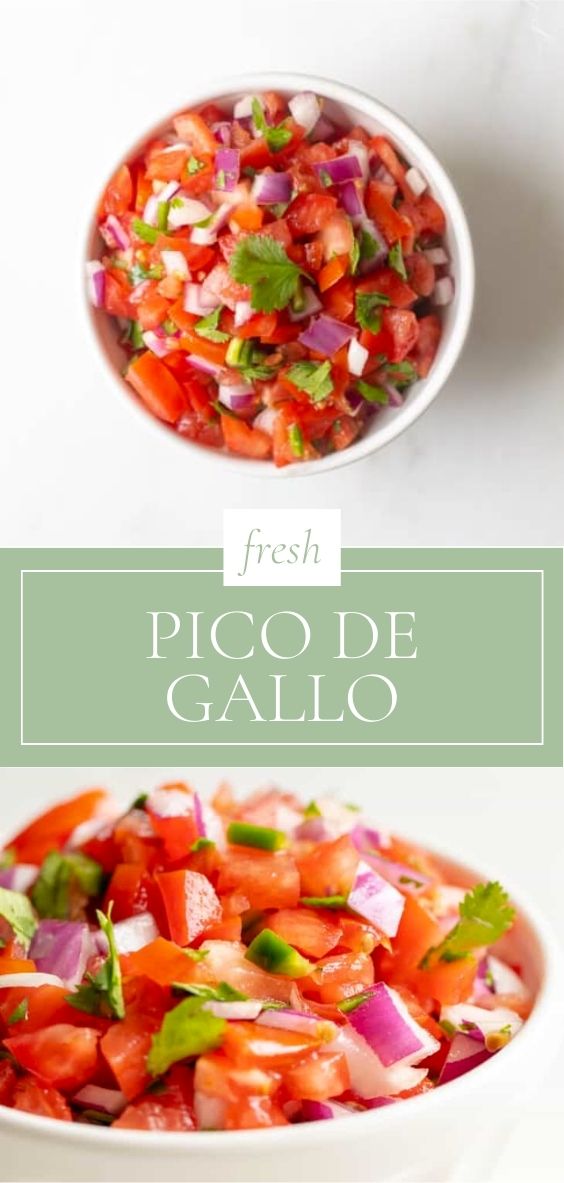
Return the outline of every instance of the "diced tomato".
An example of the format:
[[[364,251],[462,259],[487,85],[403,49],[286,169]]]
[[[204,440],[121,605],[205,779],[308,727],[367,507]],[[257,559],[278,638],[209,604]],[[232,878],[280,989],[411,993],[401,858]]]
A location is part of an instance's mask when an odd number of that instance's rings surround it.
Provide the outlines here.
[[[323,248],[322,243],[318,240],[314,240],[305,244],[306,268],[311,271],[317,272],[321,269],[323,261]]]
[[[219,893],[242,892],[248,898],[251,908],[261,909],[296,907],[300,894],[300,878],[296,864],[292,856],[283,851],[274,853],[257,850],[232,849],[219,874],[218,889]]]
[[[379,935],[371,924],[347,916],[339,915],[338,920],[341,933],[340,945],[355,952],[371,953],[379,943],[380,939]]]
[[[167,860],[175,861],[186,857],[191,847],[198,837],[199,832],[195,817],[193,793],[184,784],[171,784],[160,787],[161,801],[166,799],[166,793],[181,795],[186,803],[182,813],[179,806],[170,817],[165,811],[161,812],[151,804],[151,798],[147,803],[147,809],[152,825],[162,842]],[[196,377],[183,385],[197,413],[210,412],[209,400],[197,378]],[[193,400],[195,390],[202,391],[202,401],[196,405]]]
[[[182,946],[192,944],[205,930],[208,926],[219,923],[222,917],[221,904],[213,887],[205,876],[197,872],[186,870],[178,870],[156,874],[156,881],[161,892],[166,912],[170,935],[173,941]]]
[[[150,153],[147,165],[147,176],[152,179],[157,178],[163,181],[180,180],[187,162],[189,153],[187,148],[179,147],[172,150],[166,149]]]
[[[331,441],[335,450],[339,451],[344,449],[350,445],[358,435],[360,431],[360,425],[359,421],[351,416],[340,415],[333,426],[331,433]]]
[[[321,1044],[323,1036],[265,1026],[258,1026],[251,1022],[241,1021],[226,1026],[223,1040],[222,1049],[228,1057],[237,1063],[246,1066],[256,1065],[266,1069],[279,1069],[288,1067],[299,1063]]]
[[[186,143],[197,158],[200,152],[214,157],[217,152],[219,145],[214,135],[201,115],[193,111],[187,111],[176,116],[173,121],[174,127],[179,139]]]
[[[322,230],[330,221],[337,209],[337,199],[328,194],[307,193],[298,195],[291,204],[287,214],[287,221],[292,234],[296,238],[309,235]]]
[[[244,1129],[267,1128],[289,1124],[280,1106],[276,1105],[271,1097],[257,1096],[247,1096],[226,1106],[225,1117],[225,1129]]]
[[[358,992],[364,987],[372,985],[374,981],[374,967],[372,959],[367,953],[352,953],[334,954],[318,961],[312,974],[304,983],[304,987],[308,992],[313,987],[318,988],[321,1002],[337,1002]]]
[[[272,155],[266,141],[261,137],[252,140],[241,148],[240,162],[242,170],[246,168],[252,168],[258,171],[263,169],[270,165],[272,160]]]
[[[195,1129],[195,1123],[193,1105],[193,1074],[190,1069],[176,1064],[168,1073],[158,1093],[147,1093],[126,1107],[124,1111],[113,1124],[114,1128],[175,1131],[189,1131]]]
[[[76,828],[83,823],[103,813],[108,801],[108,794],[103,789],[92,789],[54,806],[42,813],[10,840],[9,845],[14,851],[18,861],[39,864],[50,850],[62,847]]]
[[[385,168],[391,175],[399,186],[404,194],[408,198],[413,198],[413,192],[409,184],[406,179],[406,168],[401,162],[396,152],[388,140],[382,136],[374,136],[370,141],[370,146],[378,155]]]
[[[477,968],[477,963],[474,957],[468,956],[452,962],[436,962],[427,970],[420,970],[410,980],[411,984],[416,988],[419,995],[424,998],[432,998],[442,1005],[454,1005],[468,1000],[472,994]]]
[[[17,1079],[15,1070],[12,1064],[7,1060],[0,1060],[0,1105],[10,1106],[12,1103],[15,1085]]]
[[[383,972],[390,976],[390,980],[406,979],[410,971],[417,967],[427,951],[432,947],[439,944],[443,935],[441,927],[431,915],[423,903],[411,896],[406,896],[402,915],[397,933],[392,942],[392,954],[382,950],[378,952],[378,964]]]
[[[366,206],[368,214],[374,221],[390,245],[410,235],[412,230],[412,223],[402,212],[395,209],[381,190],[378,184],[368,181],[366,196]]]
[[[35,972],[36,968],[34,960],[11,955],[8,957],[4,957],[0,958],[0,975],[18,973],[18,974],[31,973]]]
[[[256,337],[265,340],[269,340],[275,332],[278,318],[276,313],[258,313],[250,317],[251,318],[243,325],[237,327],[236,334],[238,338],[243,339]]]
[[[42,1084],[33,1077],[26,1075],[19,1080],[15,1088],[13,1106],[17,1110],[39,1116],[47,1117],[63,1121],[72,1121],[72,1113],[63,1095],[55,1088]]]
[[[353,318],[355,306],[355,288],[351,278],[343,278],[324,292],[322,301],[325,312],[336,319],[345,322],[349,321]]]
[[[133,197],[133,188],[130,170],[127,165],[123,163],[109,181],[103,196],[101,208],[101,216],[106,217],[110,215],[120,216],[128,211],[131,205]]]
[[[300,856],[298,862],[301,884],[301,895],[311,897],[320,897],[328,895],[348,895],[352,888],[360,856],[348,835],[344,835],[333,841],[316,844],[311,851]]]
[[[256,459],[265,459],[272,453],[272,442],[270,436],[262,430],[248,426],[245,422],[225,413],[221,418],[221,423],[225,445],[231,451],[246,457]]]
[[[430,194],[424,192],[415,202],[407,200],[400,203],[398,210],[401,217],[408,219],[412,226],[416,237],[422,234],[437,236],[444,234],[446,229],[446,219],[441,206]]]
[[[260,230],[263,224],[263,220],[264,216],[263,211],[258,205],[251,204],[237,206],[232,213],[232,220],[243,230],[247,232],[256,232]]]
[[[342,934],[340,927],[333,920],[319,912],[304,908],[283,909],[269,915],[267,922],[269,928],[308,957],[322,958],[339,944]]]
[[[147,331],[160,326],[167,316],[169,307],[169,300],[159,292],[159,286],[156,281],[146,281],[142,293],[137,300],[134,292],[130,300],[135,306],[135,315],[143,330]]]
[[[176,423],[181,416],[186,404],[184,392],[174,376],[161,360],[147,350],[131,362],[125,376],[148,409],[159,418],[168,423]]]
[[[325,223],[319,234],[319,239],[322,245],[324,259],[329,262],[334,255],[349,257],[353,247],[354,236],[350,219],[340,211],[336,211]]]
[[[405,282],[401,278],[394,270],[388,267],[384,267],[377,270],[374,274],[360,282],[357,286],[357,291],[362,293],[377,292],[387,297],[393,307],[400,308],[407,308],[417,300],[417,292]]]
[[[172,942],[162,937],[158,938],[133,953],[122,955],[121,962],[124,975],[131,977],[145,976],[155,983],[167,986],[176,981],[187,982],[194,980],[194,972],[195,964],[184,951]]]
[[[112,1071],[118,1086],[130,1101],[146,1088],[150,1081],[146,1060],[151,1044],[153,1034],[160,1028],[167,1004],[167,994],[153,982],[140,978],[129,984],[126,996],[126,1018],[113,1023],[101,1040],[100,1051]]]
[[[130,300],[131,290],[123,273],[113,270],[106,270],[104,296],[104,306],[107,313],[112,316],[125,319],[133,318],[135,314]]]
[[[323,266],[318,275],[317,282],[320,292],[325,292],[336,284],[345,276],[349,266],[349,255],[335,255]]]
[[[439,318],[434,314],[421,318],[418,322],[419,331],[418,338],[412,351],[411,358],[421,378],[426,377],[429,372],[435,357],[441,336],[441,324]]]
[[[198,171],[191,174],[185,169],[182,180],[182,189],[184,194],[193,198],[197,198],[208,193],[213,183],[214,175],[214,155],[203,151],[197,153],[196,158],[199,166]]]
[[[435,268],[423,252],[419,251],[405,257],[405,263],[409,284],[419,296],[426,297],[430,296],[433,291],[435,283]]]
[[[383,313],[383,331],[389,335],[390,344],[386,351],[389,361],[396,363],[404,360],[417,344],[419,333],[419,323],[414,312],[398,308],[386,307]]]
[[[77,1090],[88,1081],[95,1069],[97,1060],[97,1047],[100,1034],[96,1029],[85,1027],[80,1028],[67,1024],[55,1024],[50,1027],[27,1034],[20,1034],[6,1039],[5,1044],[20,1066],[38,1077],[42,1082],[63,1090]]]
[[[104,897],[104,909],[106,913],[112,903],[112,921],[117,922],[137,914],[153,910],[155,902],[155,892],[153,880],[142,865],[133,863],[118,863],[114,869]]]
[[[284,1083],[292,1099],[321,1101],[339,1096],[350,1087],[350,1079],[347,1061],[344,1054],[338,1051],[318,1051],[301,1063],[285,1071],[284,1076]]]

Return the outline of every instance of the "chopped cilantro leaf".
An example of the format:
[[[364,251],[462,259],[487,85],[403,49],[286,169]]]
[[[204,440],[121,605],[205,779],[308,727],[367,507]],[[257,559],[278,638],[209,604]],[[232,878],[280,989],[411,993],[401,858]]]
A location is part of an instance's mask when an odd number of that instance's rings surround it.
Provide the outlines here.
[[[405,360],[398,363],[387,363],[385,368],[387,373],[394,376],[394,381],[398,386],[408,384],[416,380],[418,376],[416,369],[409,361]]]
[[[241,240],[232,255],[229,264],[229,270],[232,277],[239,283],[250,286],[252,290],[251,305],[257,311],[269,312],[284,308],[295,295],[302,271],[288,256],[282,244],[270,236],[251,234]]]
[[[269,149],[274,153],[279,152],[289,143],[292,138],[292,132],[284,125],[284,121],[275,126],[271,126],[267,123],[264,112],[258,99],[254,98],[252,102],[252,116],[254,124],[256,128],[265,140]]]
[[[25,894],[0,887],[0,914],[7,922],[12,930],[17,941],[27,950],[36,929],[36,922],[30,902]]]
[[[201,836],[191,845],[190,850],[191,853],[196,853],[203,849],[215,847],[215,842],[210,839],[206,837]]]
[[[220,1045],[225,1027],[225,1020],[216,1017],[210,1012],[203,1009],[204,999],[196,997],[188,997],[165,1014],[161,1028],[153,1035],[147,1061],[147,1067],[152,1076],[162,1076],[171,1065],[181,1060],[200,1055],[212,1050]]]
[[[388,264],[403,280],[407,280],[407,273],[403,256],[401,240],[398,240],[390,249],[388,256]]]
[[[345,908],[347,905],[347,897],[344,895],[330,895],[321,897],[312,896],[300,897],[300,903],[305,906],[310,907],[323,907],[333,909]]]
[[[18,1022],[27,1018],[29,1006],[29,1000],[24,997],[11,1013],[5,1022],[10,1026]]]
[[[102,868],[97,862],[78,852],[64,852],[52,851],[45,857],[31,894],[32,901],[40,916],[61,919],[66,919],[70,916],[73,893],[77,892],[87,897],[94,897],[100,893],[103,877]]]
[[[391,303],[389,297],[377,291],[370,292],[357,292],[355,298],[355,315],[357,322],[361,328],[365,329],[375,334],[379,332],[381,327],[381,319],[378,310],[381,306],[386,306]]]
[[[313,403],[321,402],[331,394],[333,387],[330,362],[328,360],[322,363],[307,361],[298,362],[291,366],[287,373],[288,379],[299,389],[307,393]]]
[[[188,175],[192,176],[196,174],[200,171],[206,166],[203,164],[205,163],[193,156],[190,156],[187,162],[186,166],[186,170]]]
[[[351,275],[355,275],[360,261],[360,247],[358,239],[354,236],[353,245],[350,254],[350,269]]]
[[[151,244],[155,243],[159,234],[159,230],[155,227],[138,218],[133,218],[131,225],[133,230],[137,237]]]
[[[120,963],[111,916],[111,904],[107,917],[100,911],[96,912],[99,925],[108,942],[108,955],[96,975],[87,973],[86,982],[78,986],[74,992],[66,997],[66,1001],[76,1009],[92,1014],[121,1019],[125,1017],[125,1011]]]
[[[356,384],[356,388],[363,398],[370,402],[377,403],[381,405],[387,405],[389,401],[389,396],[387,391],[383,388],[378,386],[374,386],[358,378]]]
[[[426,969],[431,961],[440,960],[447,962],[464,958],[477,948],[486,947],[496,942],[512,925],[515,913],[507,894],[498,882],[490,882],[486,884],[477,884],[471,891],[467,892],[459,906],[460,919],[445,937],[441,944],[427,951],[421,963],[421,968]]]
[[[204,1001],[247,1001],[249,996],[236,990],[225,981],[221,981],[215,986],[192,983],[173,983],[173,989],[201,998]]]
[[[206,316],[199,320],[194,326],[195,332],[200,336],[214,342],[224,342],[229,340],[229,334],[218,329],[219,320],[222,310],[221,305]]]
[[[216,175],[215,180],[215,188],[220,189],[225,189],[226,181],[226,175],[224,170],[219,170]]]

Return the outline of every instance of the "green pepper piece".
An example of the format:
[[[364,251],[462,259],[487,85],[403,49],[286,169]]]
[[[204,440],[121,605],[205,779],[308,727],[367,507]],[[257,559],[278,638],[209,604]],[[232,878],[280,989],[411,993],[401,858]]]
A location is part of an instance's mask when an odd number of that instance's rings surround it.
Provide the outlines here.
[[[286,833],[279,830],[243,822],[231,822],[227,830],[227,838],[229,842],[238,845],[253,847],[269,851],[276,851],[282,849],[287,843]]]
[[[268,972],[291,978],[299,978],[307,976],[313,969],[312,963],[305,959],[290,945],[270,929],[265,928],[254,938],[245,955],[246,959]]]

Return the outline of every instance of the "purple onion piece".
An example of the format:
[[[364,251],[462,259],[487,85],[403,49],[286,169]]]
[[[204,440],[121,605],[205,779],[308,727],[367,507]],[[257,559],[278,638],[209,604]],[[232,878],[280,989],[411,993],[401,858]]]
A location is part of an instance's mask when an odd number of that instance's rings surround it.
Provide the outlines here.
[[[405,897],[362,860],[358,866],[354,886],[348,898],[348,906],[371,923],[387,936],[392,937],[396,935],[405,905]]]
[[[90,936],[88,925],[80,922],[47,919],[40,921],[30,946],[30,957],[36,964],[38,971],[55,974],[69,985],[73,985],[81,981],[84,974],[90,947]]]
[[[297,339],[308,348],[329,357],[333,355],[355,335],[357,329],[333,318],[322,314],[310,322],[308,327]]]
[[[234,190],[239,180],[240,172],[240,150],[233,148],[220,148],[216,154],[214,166],[214,184],[216,188],[229,192]]]
[[[337,191],[337,196],[340,204],[344,210],[353,222],[362,220],[366,218],[366,212],[361,194],[354,181],[350,180],[342,184]]]
[[[325,183],[325,179],[327,176],[332,184],[340,184],[362,177],[362,169],[358,158],[354,155],[349,155],[345,156],[341,156],[331,160],[320,162],[314,162],[313,167],[320,179]]]
[[[257,175],[254,180],[251,195],[252,199],[259,205],[284,204],[289,202],[292,196],[293,182],[291,175],[285,172],[266,172]]]

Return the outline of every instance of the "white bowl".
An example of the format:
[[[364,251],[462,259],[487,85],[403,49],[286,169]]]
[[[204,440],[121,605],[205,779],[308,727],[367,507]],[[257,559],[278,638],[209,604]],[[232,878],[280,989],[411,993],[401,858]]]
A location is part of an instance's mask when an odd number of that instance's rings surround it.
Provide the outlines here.
[[[554,1033],[561,1031],[564,1014],[564,972],[556,938],[542,917],[518,893],[509,889],[519,915],[511,935],[504,939],[504,952],[523,967],[523,977],[536,998],[532,1014],[514,1040],[486,1063],[442,1087],[399,1104],[345,1118],[263,1130],[234,1132],[158,1133],[117,1130],[59,1122],[0,1107],[0,1179],[14,1183],[37,1181],[44,1183],[82,1183],[95,1179],[99,1183],[144,1183],[158,1179],[178,1183],[193,1179],[207,1183],[282,1183],[287,1180],[338,1183],[460,1182],[486,1179],[509,1131],[525,1113],[528,1095],[534,1093],[559,1045]],[[437,860],[448,881],[465,887],[490,878],[440,855]]]
[[[196,449],[218,466],[253,475],[282,478],[320,474],[360,459],[376,451],[399,435],[424,412],[445,384],[462,350],[471,318],[474,294],[474,260],[468,225],[460,199],[446,172],[426,143],[401,117],[373,98],[343,83],[307,75],[271,72],[220,80],[202,92],[186,94],[185,109],[213,101],[232,103],[243,94],[273,89],[285,95],[309,89],[325,97],[328,116],[361,124],[374,134],[387,134],[410,164],[418,168],[427,180],[432,193],[442,205],[447,219],[446,245],[452,262],[455,290],[454,301],[443,310],[443,334],[437,355],[429,375],[415,384],[401,407],[384,409],[374,416],[364,435],[348,448],[313,461],[293,464],[278,469],[271,461],[250,460],[188,441],[147,412],[121,375],[124,358],[113,323],[104,311],[89,308],[89,320],[113,381],[128,396],[130,403],[161,438],[185,449]],[[159,137],[170,125],[174,112],[149,129],[121,158],[130,160],[139,153],[149,139]],[[98,257],[100,247],[95,216],[88,228],[86,258]]]

